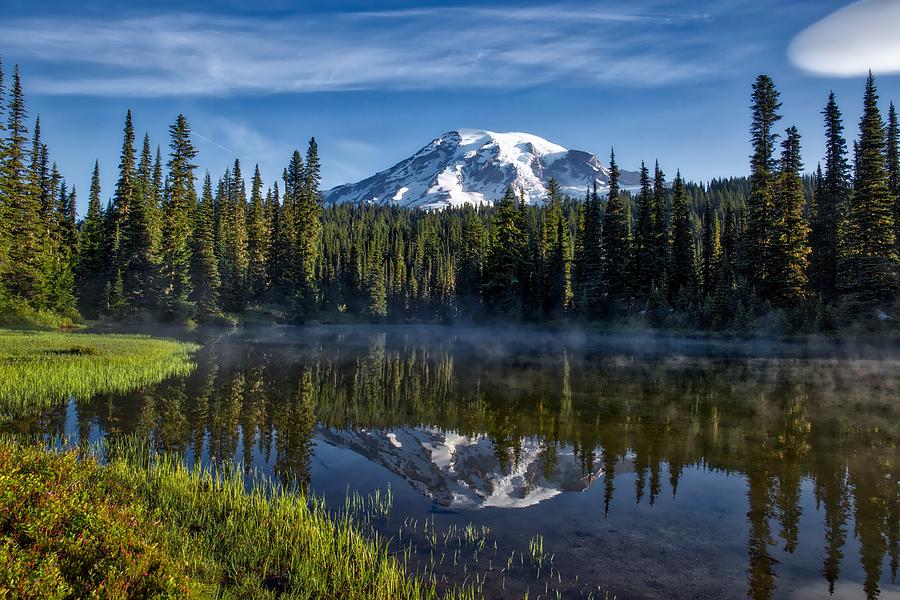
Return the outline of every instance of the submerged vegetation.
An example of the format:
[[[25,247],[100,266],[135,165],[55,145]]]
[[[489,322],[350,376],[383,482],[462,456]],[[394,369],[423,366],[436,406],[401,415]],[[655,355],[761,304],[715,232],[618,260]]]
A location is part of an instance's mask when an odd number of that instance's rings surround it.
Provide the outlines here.
[[[172,375],[186,375],[193,367],[190,356],[196,345],[135,335],[121,335],[11,331],[0,329],[0,419],[7,419],[38,412],[71,396],[86,398],[98,393],[125,391],[157,383]]]

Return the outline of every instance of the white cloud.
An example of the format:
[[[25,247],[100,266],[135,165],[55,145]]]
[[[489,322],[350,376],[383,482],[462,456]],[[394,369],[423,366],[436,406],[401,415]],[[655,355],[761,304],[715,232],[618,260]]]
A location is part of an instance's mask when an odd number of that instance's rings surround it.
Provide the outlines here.
[[[41,93],[125,96],[221,95],[366,89],[409,89],[520,88],[557,82],[595,84],[658,85],[727,71],[741,57],[728,39],[690,26],[708,19],[705,15],[631,11],[613,12],[554,5],[507,11],[482,8],[437,8],[397,11],[300,15],[273,20],[194,14],[173,14],[143,18],[81,19],[45,17],[0,21],[0,33],[5,53],[50,66],[29,77],[31,90]]]
[[[847,77],[867,74],[870,69],[876,73],[884,74],[900,72],[900,0],[860,0],[833,13],[812,25],[797,35],[790,44],[788,54],[792,62],[802,69],[815,74]]]

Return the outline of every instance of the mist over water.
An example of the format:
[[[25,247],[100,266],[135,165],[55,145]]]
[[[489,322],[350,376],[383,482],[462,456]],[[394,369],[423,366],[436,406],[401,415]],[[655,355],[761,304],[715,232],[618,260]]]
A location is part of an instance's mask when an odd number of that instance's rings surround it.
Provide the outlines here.
[[[390,487],[395,500],[391,517],[376,525],[380,534],[414,544],[410,569],[423,568],[434,549],[422,532],[426,520],[438,535],[472,525],[490,530],[488,546],[476,556],[444,545],[445,560],[430,570],[441,586],[462,583],[475,572],[484,573],[487,597],[521,597],[522,592],[580,597],[606,590],[620,598],[808,598],[900,598],[896,577],[900,558],[900,355],[892,343],[860,345],[851,340],[807,339],[797,343],[690,338],[644,333],[591,334],[516,328],[386,327],[353,325],[305,328],[271,327],[229,333],[204,331],[195,373],[134,394],[80,399],[31,421],[16,424],[17,429],[94,441],[136,433],[160,449],[181,453],[190,464],[237,460],[292,485],[306,486],[340,507],[348,490],[368,493]],[[529,542],[539,535],[554,569],[528,567]]]

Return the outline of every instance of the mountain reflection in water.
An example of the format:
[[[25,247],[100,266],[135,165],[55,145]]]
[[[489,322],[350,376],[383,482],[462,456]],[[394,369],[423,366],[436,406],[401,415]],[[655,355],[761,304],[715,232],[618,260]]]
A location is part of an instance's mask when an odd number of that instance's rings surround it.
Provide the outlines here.
[[[585,581],[624,597],[781,597],[801,588],[816,596],[883,598],[900,596],[895,580],[900,560],[899,368],[895,357],[830,358],[828,348],[734,346],[658,339],[655,345],[546,336],[505,339],[493,334],[444,328],[326,328],[248,332],[208,340],[196,358],[195,373],[128,396],[97,396],[16,425],[21,430],[91,439],[137,433],[158,448],[183,454],[190,463],[238,459],[292,484],[332,492],[396,476],[408,489],[393,488],[399,499],[395,510],[425,515],[437,508],[463,512],[467,520],[489,523],[499,536],[525,540],[547,522],[546,543],[557,542],[559,561]],[[684,573],[664,573],[662,535],[684,540]],[[338,452],[363,458],[351,468],[313,466]],[[668,520],[674,509],[689,513],[685,523]],[[629,542],[611,549],[612,531],[621,541],[627,530]],[[744,532],[737,540],[728,533],[736,523]],[[732,557],[728,550],[736,543],[743,549]],[[684,493],[698,506],[685,506]]]

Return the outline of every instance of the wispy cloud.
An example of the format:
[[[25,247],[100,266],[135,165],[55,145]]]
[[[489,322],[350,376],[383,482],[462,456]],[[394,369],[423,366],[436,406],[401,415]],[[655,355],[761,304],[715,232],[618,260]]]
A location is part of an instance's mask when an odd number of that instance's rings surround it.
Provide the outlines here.
[[[559,82],[588,84],[655,85],[724,73],[741,58],[741,49],[725,36],[696,25],[709,19],[707,15],[651,10],[605,11],[554,5],[521,9],[467,8],[435,8],[369,12],[298,15],[274,20],[198,14],[173,14],[136,18],[91,19],[38,17],[0,22],[0,35],[6,53],[46,63],[50,68],[30,78],[32,90],[42,93],[123,96],[223,95],[373,89],[405,89],[518,88]]]
[[[788,53],[792,62],[802,69],[815,74],[847,77],[865,74],[869,70],[883,74],[900,72],[900,0],[861,0],[834,12],[801,32],[791,42]]]

